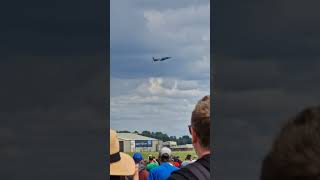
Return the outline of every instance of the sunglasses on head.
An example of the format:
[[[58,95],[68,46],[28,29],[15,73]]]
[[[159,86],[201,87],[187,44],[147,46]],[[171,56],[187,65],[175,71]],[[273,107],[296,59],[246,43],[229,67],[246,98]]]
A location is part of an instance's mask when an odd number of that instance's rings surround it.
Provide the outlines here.
[[[192,136],[192,131],[191,130],[192,126],[190,125],[188,125],[189,132]]]

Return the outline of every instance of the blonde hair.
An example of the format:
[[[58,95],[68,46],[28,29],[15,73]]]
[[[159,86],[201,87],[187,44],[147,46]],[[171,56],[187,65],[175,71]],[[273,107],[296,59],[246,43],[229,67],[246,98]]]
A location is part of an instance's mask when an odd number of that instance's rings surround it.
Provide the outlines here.
[[[192,113],[191,122],[192,128],[195,130],[196,134],[200,139],[200,144],[204,147],[209,147],[210,145],[210,100],[210,96],[208,95],[200,99],[196,105]]]

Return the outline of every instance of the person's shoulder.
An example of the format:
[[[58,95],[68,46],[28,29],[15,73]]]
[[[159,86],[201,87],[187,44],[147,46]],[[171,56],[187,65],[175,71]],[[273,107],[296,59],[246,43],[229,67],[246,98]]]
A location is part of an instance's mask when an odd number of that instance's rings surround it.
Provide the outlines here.
[[[200,159],[203,159],[210,160],[211,154],[210,153],[205,155]]]
[[[188,168],[184,167],[180,169],[178,169],[175,171],[173,171],[168,179],[169,180],[189,180],[189,179],[191,180],[196,179],[193,174],[192,174]]]
[[[191,163],[191,161],[183,161],[181,164],[181,166],[185,166]]]
[[[194,166],[197,166],[197,164],[201,164],[203,166],[210,172],[210,155],[208,159],[208,157],[204,157],[192,163],[190,163],[180,169],[176,171],[172,172],[171,177],[170,175],[169,180],[194,180],[198,179],[191,171],[190,169],[198,169],[198,168]]]
[[[153,167],[150,171],[151,172],[156,172],[162,169],[164,167],[160,166],[155,166],[157,167]]]
[[[145,169],[144,169],[140,171],[139,174],[149,174],[149,172]]]
[[[146,170],[143,170],[139,172],[139,179],[147,179],[147,178],[149,174],[150,173]]]
[[[174,170],[179,170],[179,168],[175,166],[175,165],[170,163],[166,163],[165,167],[166,166],[167,166]]]
[[[152,174],[156,172],[157,171],[156,168],[153,168],[149,170],[149,174]]]
[[[193,164],[200,164],[204,166],[204,167],[210,171],[210,154],[208,154],[192,163],[191,163],[188,165]]]
[[[158,165],[157,164],[153,164],[153,162],[151,165],[151,163],[147,165],[146,168],[147,170],[151,170],[156,167],[158,167]]]
[[[173,166],[175,170],[180,170],[180,168],[175,166]]]
[[[154,162],[150,164],[152,164],[152,166],[158,166],[160,165],[156,162]]]
[[[147,164],[147,166],[151,166],[156,164],[153,162],[151,162]]]

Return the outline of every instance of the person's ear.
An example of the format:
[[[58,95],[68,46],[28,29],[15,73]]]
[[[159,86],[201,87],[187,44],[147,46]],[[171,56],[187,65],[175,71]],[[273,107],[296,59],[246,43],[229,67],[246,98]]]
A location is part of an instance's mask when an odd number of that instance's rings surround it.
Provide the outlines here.
[[[192,143],[195,144],[198,142],[198,136],[197,138],[196,133],[193,128],[191,128],[192,134]]]

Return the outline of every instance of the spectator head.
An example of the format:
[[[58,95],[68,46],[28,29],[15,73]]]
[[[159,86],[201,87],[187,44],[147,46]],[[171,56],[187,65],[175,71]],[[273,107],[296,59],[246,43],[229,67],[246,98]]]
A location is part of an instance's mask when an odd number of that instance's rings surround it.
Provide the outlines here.
[[[320,180],[320,106],[312,108],[309,108],[301,112],[294,118],[286,123],[276,138],[270,151],[264,159],[262,165],[260,180]]]
[[[160,150],[159,154],[159,158],[161,162],[169,162],[170,160],[171,153],[171,149],[168,148],[168,147],[164,147]]]
[[[172,161],[172,159],[171,159],[169,154],[165,153],[161,155],[160,159],[161,163],[166,162]]]
[[[137,152],[138,153],[134,153],[133,158],[136,164],[138,164],[141,160],[142,162],[143,158],[142,154]]]
[[[190,132],[192,135],[192,142],[196,151],[198,155],[199,156],[202,152],[211,150],[210,149],[210,96],[205,96],[200,100],[199,100],[194,109],[192,113],[191,121],[191,125],[189,128]]]
[[[118,151],[120,150],[119,146],[119,143],[117,135],[115,131],[110,129],[110,175],[111,178],[115,178],[123,176],[132,176],[135,172],[135,164],[133,158],[126,154]]]
[[[154,160],[155,158],[154,159],[153,155],[149,155],[148,158],[150,162]]]
[[[177,160],[180,160],[180,157],[178,156],[176,156]]]
[[[185,159],[186,160],[191,160],[191,157],[193,157],[189,154],[188,154]]]
[[[145,166],[149,163],[148,162],[147,160],[144,160],[140,162]]]
[[[199,157],[195,156],[194,155],[193,160],[195,160]]]
[[[179,157],[178,156],[174,156],[173,159],[174,162],[179,162]]]

